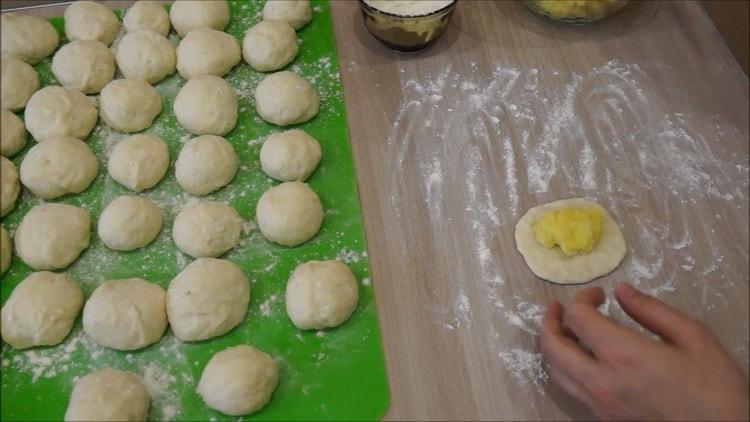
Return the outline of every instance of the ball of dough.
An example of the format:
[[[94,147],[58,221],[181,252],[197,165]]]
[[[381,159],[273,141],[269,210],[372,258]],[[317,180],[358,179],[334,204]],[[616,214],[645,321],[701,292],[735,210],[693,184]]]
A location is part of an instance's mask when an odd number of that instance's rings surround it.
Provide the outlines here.
[[[64,27],[66,36],[70,41],[83,40],[96,40],[108,46],[113,42],[119,31],[120,24],[116,16],[112,10],[101,4],[91,1],[82,1],[73,2],[64,12]]]
[[[24,216],[15,233],[15,249],[18,256],[29,266],[37,270],[51,270],[65,268],[78,258],[81,252],[89,246],[91,225],[91,220],[87,211],[81,208],[65,204],[46,203],[34,207]]]
[[[97,93],[115,77],[115,59],[109,48],[97,40],[77,40],[69,43],[60,48],[54,56],[52,63],[52,71],[59,83],[63,86],[77,89],[86,94],[92,94]]]
[[[257,222],[261,232],[266,239],[284,246],[295,246],[303,243],[312,238],[319,231],[323,218],[323,209],[317,194],[311,190],[307,184],[300,182],[286,182],[267,190],[260,198],[257,204],[256,215]]]
[[[177,70],[184,79],[190,79],[197,76],[208,75],[222,76],[229,72],[232,68],[240,62],[241,58],[240,46],[232,36],[226,33],[209,28],[197,28],[189,33],[181,41],[176,50],[177,58]]]
[[[210,257],[218,257],[236,246],[239,242],[242,225],[242,220],[238,213],[231,206],[221,202],[210,201],[186,205],[175,218],[172,234],[177,247],[183,252],[195,258]]]
[[[20,117],[9,111],[3,108],[0,112],[1,119],[0,124],[0,155],[7,157],[11,157],[20,151],[26,144],[27,133],[23,122]]]
[[[71,193],[79,193],[85,190],[95,178],[98,172],[98,164],[95,156],[91,150],[84,142],[71,137],[59,136],[38,144],[30,149],[22,161],[20,168],[20,178],[23,185],[39,198],[52,199]]]
[[[263,9],[263,20],[283,21],[288,22],[294,29],[298,30],[304,26],[312,20],[312,9],[309,0],[267,0]]]
[[[92,102],[83,94],[77,90],[55,86],[47,86],[34,93],[27,104],[24,116],[26,127],[36,141],[41,142],[56,136],[69,136],[80,139],[85,139],[96,124],[98,117],[98,113]]]
[[[108,170],[110,177],[132,191],[139,192],[155,186],[166,174],[169,164],[169,153],[166,143],[160,138],[147,134],[137,134],[129,137],[117,143],[111,153],[108,164]]]
[[[288,23],[281,21],[261,21],[246,32],[242,46],[243,58],[253,69],[263,72],[274,71],[282,68],[293,61],[297,54],[299,49],[296,33]]]
[[[102,91],[99,100],[101,118],[110,127],[123,132],[137,132],[150,127],[154,119],[158,116],[162,109],[161,97],[155,88],[142,79],[117,79],[108,84]]]
[[[345,322],[355,310],[358,300],[358,290],[355,277],[346,265],[336,260],[311,261],[298,265],[288,281],[285,295],[287,314],[295,326],[302,330],[314,329],[318,330],[338,326]]]
[[[269,401],[278,383],[278,371],[276,363],[269,355],[249,345],[240,345],[227,348],[215,354],[209,361],[203,371],[198,385],[197,391],[208,406],[225,414],[235,416],[247,415],[263,408]]]
[[[156,342],[161,338],[167,326],[166,305],[166,292],[159,286],[139,278],[106,281],[96,288],[84,306],[83,315],[83,329],[93,340],[103,346],[118,350],[137,350]]]
[[[208,134],[222,136],[231,131],[236,125],[238,113],[238,106],[236,93],[228,83],[221,78],[211,75],[206,75],[190,79],[181,89],[176,96],[173,107],[175,115],[179,123],[190,132],[197,135],[204,135]]]
[[[620,263],[626,254],[627,248],[624,237],[618,225],[603,207],[591,201],[579,198],[573,198],[557,201],[531,208],[517,223],[515,229],[516,247],[523,257],[527,265],[536,276],[557,284],[578,284],[587,282],[612,272]],[[589,253],[567,256],[558,247],[548,248],[536,240],[533,229],[534,225],[547,211],[557,210],[569,207],[593,207],[599,209],[603,217],[603,222],[601,236],[598,242]]]
[[[19,174],[15,166],[11,161],[4,157],[0,157],[0,217],[4,216],[14,209],[16,201],[20,192]]]
[[[283,71],[266,76],[258,85],[255,92],[255,102],[257,113],[266,121],[281,126],[303,123],[311,119],[319,112],[319,99],[317,93],[307,81],[291,71]]]
[[[3,57],[1,64],[1,72],[2,83],[0,91],[2,108],[8,109],[12,111],[18,111],[24,108],[32,94],[39,88],[39,83],[38,74],[31,65],[13,56]]]
[[[59,36],[56,29],[49,22],[44,19],[34,16],[11,13],[3,13],[0,19],[0,53],[3,57],[14,56],[32,65],[37,64],[53,53],[59,44]]]
[[[143,421],[147,420],[151,398],[146,387],[137,376],[129,372],[111,368],[103,368],[88,374],[77,381],[73,390],[65,415],[65,421]]]
[[[172,5],[170,11],[170,17],[172,25],[180,36],[184,37],[192,30],[198,28],[207,27],[219,30],[224,30],[228,24],[230,19],[230,11],[227,2],[223,0],[177,0]]]
[[[281,181],[305,181],[317,166],[321,157],[321,149],[317,140],[301,130],[295,129],[270,135],[262,145],[260,153],[260,161],[262,169],[268,176]]]
[[[46,271],[32,273],[16,286],[1,311],[1,326],[0,330],[4,341],[17,349],[23,349],[31,347],[56,345],[62,341],[70,331],[83,303],[83,294],[77,284],[64,274],[58,274]]]
[[[11,262],[12,256],[12,240],[7,230],[0,224],[0,276],[9,268]]]
[[[168,13],[161,2],[149,0],[141,0],[136,2],[128,9],[123,18],[123,25],[126,31],[130,33],[142,30],[150,30],[165,37],[168,35],[171,26]]]
[[[176,66],[176,54],[174,48],[168,39],[150,30],[139,30],[125,35],[120,41],[117,47],[116,58],[117,64],[125,78],[141,78],[153,84],[174,73]]]
[[[183,269],[170,283],[167,293],[167,315],[174,335],[182,341],[199,341],[223,335],[242,322],[246,315],[250,298],[250,288],[248,280],[239,268],[230,261],[211,258],[199,258]]]
[[[219,189],[231,182],[236,173],[238,165],[235,152],[231,144],[222,137],[210,135],[204,135],[192,139],[186,142],[180,152],[175,165],[175,174],[178,183],[184,191],[196,195],[204,195]]]
[[[128,196],[120,196],[108,204],[100,216],[98,223],[98,234],[104,244],[110,249],[124,251],[130,251],[145,246],[155,239],[161,229],[163,221],[160,208],[152,201],[146,197]]]

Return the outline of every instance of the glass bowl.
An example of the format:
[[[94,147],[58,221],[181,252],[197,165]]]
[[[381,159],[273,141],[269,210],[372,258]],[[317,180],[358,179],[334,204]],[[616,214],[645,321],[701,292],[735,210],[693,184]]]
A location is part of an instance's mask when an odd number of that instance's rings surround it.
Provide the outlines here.
[[[415,9],[404,9],[397,6],[407,3],[389,0],[359,0],[366,26],[369,32],[376,38],[390,48],[402,51],[412,51],[424,48],[435,42],[445,31],[455,7],[457,0],[439,0],[415,2],[410,2]]]
[[[558,22],[574,24],[586,24],[598,21],[607,17],[617,12],[627,4],[629,0],[525,0],[525,5],[536,14],[542,17]]]

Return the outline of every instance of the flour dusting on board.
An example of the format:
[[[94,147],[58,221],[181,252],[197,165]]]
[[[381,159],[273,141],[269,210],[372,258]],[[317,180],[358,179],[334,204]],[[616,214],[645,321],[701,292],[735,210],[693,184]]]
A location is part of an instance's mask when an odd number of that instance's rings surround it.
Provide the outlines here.
[[[502,260],[519,259],[513,244],[513,226],[528,208],[557,199],[551,191],[589,198],[602,204],[625,230],[629,253],[616,275],[630,280],[652,294],[663,297],[680,288],[695,288],[705,309],[723,301],[729,281],[722,275],[711,283],[707,277],[723,265],[725,253],[748,258],[747,244],[728,245],[720,242],[712,225],[721,223],[721,214],[698,225],[686,218],[687,214],[715,215],[704,211],[711,204],[740,209],[747,204],[749,167],[745,156],[726,156],[713,141],[720,136],[737,136],[739,129],[716,123],[707,134],[698,131],[702,117],[678,109],[659,114],[648,106],[665,94],[651,87],[639,65],[611,60],[582,75],[558,70],[547,72],[499,64],[492,68],[491,77],[482,77],[474,64],[468,73],[449,66],[430,76],[400,71],[402,98],[386,141],[392,155],[390,197],[394,218],[427,222],[412,230],[428,231],[433,242],[471,248],[472,262],[458,262],[447,256],[432,265],[454,282],[449,286],[436,286],[432,297],[426,297],[424,306],[433,313],[437,326],[449,331],[478,329],[471,324],[473,309],[487,309],[494,316],[485,338],[500,363],[520,386],[544,394],[547,376],[538,347],[539,328],[546,304],[528,288],[528,283],[544,283],[529,274],[509,274]],[[621,320],[625,317],[617,305],[608,300],[601,311]],[[733,339],[740,361],[749,359],[740,339]],[[711,245],[712,255],[698,254],[696,244]],[[461,213],[446,207],[450,202],[466,204]],[[405,234],[407,243],[417,235]],[[533,198],[533,202],[522,202],[521,198]],[[464,197],[447,197],[460,192]],[[522,336],[503,335],[512,331]],[[359,67],[352,61],[349,70]]]

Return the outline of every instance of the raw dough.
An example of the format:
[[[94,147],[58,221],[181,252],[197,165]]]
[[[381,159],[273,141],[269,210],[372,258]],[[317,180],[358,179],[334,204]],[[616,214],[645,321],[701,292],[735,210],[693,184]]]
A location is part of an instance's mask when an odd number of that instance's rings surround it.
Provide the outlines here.
[[[114,77],[116,68],[114,57],[108,47],[96,40],[78,40],[66,44],[55,53],[52,62],[52,72],[59,83],[65,87],[77,89],[86,94],[94,94],[100,92]]]
[[[293,27],[284,21],[263,21],[247,30],[242,45],[244,59],[253,69],[263,72],[274,71],[282,68],[294,60],[299,49],[296,33]]]
[[[181,37],[185,37],[189,32],[196,28],[207,27],[219,30],[224,30],[228,24],[230,19],[230,14],[229,7],[226,1],[222,0],[177,0],[172,5],[170,11],[170,17],[172,25]]]
[[[215,354],[209,361],[203,371],[197,389],[204,401],[208,406],[225,414],[235,416],[247,415],[263,408],[269,401],[278,384],[278,371],[276,363],[269,355],[249,345],[240,345],[227,348]]]
[[[139,30],[125,35],[117,45],[116,60],[122,74],[127,78],[141,78],[152,84],[157,82],[174,73],[176,66],[176,54],[174,48],[168,39],[150,30]]]
[[[14,164],[8,159],[4,157],[0,157],[0,217],[4,216],[14,209],[16,201],[20,192],[19,174]]]
[[[309,0],[267,0],[263,9],[263,19],[267,20],[284,21],[289,23],[294,29],[298,30],[304,26],[312,20],[312,9]]]
[[[66,275],[44,271],[32,273],[17,285],[2,308],[1,314],[2,326],[0,330],[4,341],[17,349],[23,349],[31,347],[56,345],[62,341],[70,331],[83,303],[83,295],[80,288]]]
[[[73,390],[65,415],[65,421],[146,421],[151,400],[148,390],[138,377],[129,372],[111,368],[104,368],[88,374],[77,381]]]
[[[576,284],[585,283],[612,272],[620,263],[624,257],[627,249],[624,237],[619,227],[606,210],[596,203],[580,198],[573,198],[553,202],[532,208],[518,221],[515,230],[516,247],[523,256],[528,266],[535,275],[551,282],[561,284]],[[549,249],[537,241],[533,232],[533,225],[547,211],[560,209],[567,207],[594,207],[600,209],[604,217],[602,232],[600,240],[589,253],[567,256],[557,247]]]
[[[238,110],[237,96],[232,87],[223,79],[212,75],[206,75],[190,79],[181,89],[176,96],[173,107],[175,115],[179,123],[190,132],[197,135],[204,135],[208,134],[222,136],[231,131],[236,126]]]
[[[187,192],[196,195],[204,195],[219,189],[231,182],[237,171],[238,164],[235,152],[231,144],[225,139],[219,136],[203,135],[187,141],[180,152],[175,165],[175,173],[178,184]]]
[[[307,179],[317,166],[321,157],[321,149],[317,140],[301,130],[294,129],[284,132],[270,135],[262,145],[260,153],[260,160],[262,169],[268,176],[281,181],[303,181]]]
[[[59,36],[56,29],[47,20],[34,16],[11,13],[3,13],[0,19],[0,53],[3,57],[14,56],[32,65],[37,64],[53,53],[59,44]]]
[[[29,100],[24,114],[26,127],[36,141],[41,142],[55,136],[69,136],[84,140],[96,124],[98,117],[98,113],[91,100],[79,91],[74,89],[65,88],[58,86],[47,86],[34,93]]]
[[[1,133],[0,144],[0,155],[7,157],[11,157],[20,151],[26,144],[27,133],[23,122],[20,117],[4,108],[0,110],[1,115],[0,128]]]
[[[101,118],[107,125],[117,130],[125,132],[136,132],[149,128],[162,109],[161,97],[158,92],[143,79],[131,79],[118,79],[111,82],[102,90],[99,100]]]
[[[199,341],[223,335],[242,322],[246,315],[250,298],[250,286],[248,280],[239,268],[230,261],[211,258],[199,258],[183,269],[170,283],[167,293],[167,315],[174,335],[182,341]]]
[[[91,225],[91,220],[87,211],[75,206],[64,204],[47,203],[33,207],[22,219],[15,233],[15,249],[17,254],[27,265],[36,270],[46,270],[63,269],[77,259],[81,252],[89,246]]]
[[[198,28],[189,32],[181,41],[176,50],[177,58],[177,70],[184,79],[190,79],[197,76],[208,75],[223,76],[241,61],[241,52],[239,44],[231,35],[211,28]]]
[[[53,199],[71,193],[79,193],[85,190],[95,178],[98,172],[98,164],[95,156],[89,147],[83,142],[74,138],[62,136],[57,136],[36,145],[29,150],[22,162],[20,168],[21,183],[36,196],[45,199]]]
[[[82,1],[73,2],[65,11],[64,14],[65,34],[69,41],[84,40],[97,40],[108,46],[113,42],[119,31],[120,24],[116,16],[112,10],[101,4],[91,1]]]
[[[167,145],[161,138],[148,134],[137,134],[129,137],[117,143],[111,153],[108,164],[108,170],[110,177],[132,191],[139,192],[155,186],[166,174],[169,164],[169,155]]]
[[[298,266],[291,276],[287,285],[285,297],[287,314],[295,326],[302,330],[314,329],[318,330],[331,327],[335,327],[345,322],[355,310],[358,300],[358,290],[355,277],[346,265],[336,260],[326,261],[309,261]]]
[[[236,246],[239,241],[242,227],[242,220],[238,213],[230,205],[215,201],[207,201],[186,205],[175,218],[172,234],[177,247],[183,252],[195,258],[208,257],[218,257]]]
[[[39,83],[38,74],[31,65],[13,56],[7,56],[2,59],[1,66],[2,83],[0,91],[2,108],[14,111],[18,111],[24,108],[30,97],[39,87]]]
[[[0,224],[0,276],[9,268],[11,262],[12,256],[12,240],[7,230]]]
[[[161,229],[163,221],[161,210],[155,203],[146,197],[128,196],[120,196],[108,204],[99,217],[98,226],[98,235],[107,247],[114,250],[127,251],[133,250],[147,245],[156,238]]]
[[[307,184],[300,182],[286,182],[267,190],[260,198],[257,204],[256,217],[259,228],[266,239],[284,246],[295,246],[305,242],[313,237],[319,231],[323,218],[323,211],[321,203],[315,192],[311,190]]]
[[[162,336],[167,327],[166,304],[166,292],[159,286],[139,278],[106,281],[98,286],[91,295],[84,307],[83,314],[83,328],[87,335],[100,345],[117,350],[135,350],[140,349],[158,341]]]
[[[258,85],[255,92],[255,101],[256,109],[261,118],[271,123],[281,126],[303,123],[311,119],[319,112],[319,99],[317,93],[307,81],[291,71],[283,71],[266,76]]]
[[[126,31],[130,33],[142,30],[150,30],[165,37],[168,35],[171,26],[168,14],[162,3],[156,1],[146,0],[139,0],[130,7],[123,18],[123,25]]]

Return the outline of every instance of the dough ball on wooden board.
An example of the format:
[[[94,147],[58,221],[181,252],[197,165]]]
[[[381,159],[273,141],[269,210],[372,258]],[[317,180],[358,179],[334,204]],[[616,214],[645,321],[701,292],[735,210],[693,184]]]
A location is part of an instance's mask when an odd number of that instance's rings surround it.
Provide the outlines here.
[[[89,147],[83,142],[74,138],[62,136],[58,136],[36,145],[29,150],[22,162],[20,168],[20,178],[23,185],[33,193],[36,197],[44,199],[53,199],[67,194],[83,192],[97,176],[98,170],[98,164],[95,156]]]
[[[12,258],[12,240],[7,230],[0,224],[0,276],[9,268]]]
[[[309,0],[267,0],[263,9],[263,19],[267,20],[284,21],[290,24],[297,31],[312,20],[312,8]]]
[[[91,1],[86,1],[82,0],[74,2],[65,9],[64,16],[64,27],[66,36],[70,41],[83,40],[96,40],[108,46],[112,43],[118,34],[120,28],[120,24],[114,12],[102,4]]]
[[[227,2],[223,0],[177,0],[172,5],[169,13],[172,25],[180,36],[184,37],[191,31],[198,28],[206,27],[218,30],[224,30],[228,24],[230,19],[230,10]]]
[[[106,281],[98,286],[91,295],[84,307],[83,314],[83,328],[87,335],[100,345],[117,350],[135,350],[140,349],[158,341],[162,336],[167,327],[166,304],[166,292],[159,286],[139,278]]]
[[[174,335],[182,341],[199,341],[223,335],[242,322],[247,312],[250,299],[250,287],[249,282],[238,266],[227,260],[200,257],[184,268],[170,283],[167,293],[167,315]]]
[[[212,356],[203,371],[197,387],[197,391],[208,406],[225,414],[235,416],[247,415],[257,411],[264,407],[269,401],[278,384],[278,368],[271,356],[249,345],[240,345],[224,349]]]
[[[44,19],[34,16],[11,13],[3,13],[0,19],[0,53],[3,57],[14,56],[32,65],[37,64],[53,53],[58,46],[60,41],[57,31],[49,22]]]
[[[47,86],[33,94],[28,103],[24,114],[26,127],[36,141],[41,142],[55,136],[68,136],[85,140],[98,121],[98,113],[91,100],[78,90],[56,86]]]
[[[236,40],[229,34],[210,28],[198,28],[188,33],[181,41],[176,49],[177,61],[177,70],[184,79],[190,79],[194,77],[206,75],[223,76],[241,61],[241,49]]]
[[[52,62],[52,71],[58,81],[62,86],[79,90],[86,94],[92,94],[100,92],[114,77],[116,68],[114,57],[108,47],[96,40],[78,40],[66,44],[55,53]]]
[[[8,159],[4,157],[0,157],[0,217],[4,216],[14,209],[20,190],[19,174],[14,164]]]
[[[243,39],[242,48],[243,58],[253,69],[263,72],[275,71],[282,68],[293,61],[299,50],[298,40],[294,28],[284,21],[261,21],[261,22],[247,30]]]
[[[155,239],[160,232],[163,222],[161,210],[155,203],[146,197],[130,196],[120,196],[107,205],[100,215],[98,223],[98,235],[108,248],[121,251],[130,251],[147,245]]]
[[[23,349],[31,347],[56,345],[62,341],[70,331],[83,303],[83,295],[80,288],[67,275],[43,271],[32,273],[17,285],[2,308],[1,315],[2,326],[0,330],[4,341],[17,349]]]
[[[0,68],[2,83],[0,91],[2,108],[12,111],[18,111],[23,109],[31,96],[39,87],[39,83],[38,74],[31,65],[13,56],[2,57]]]
[[[319,231],[323,218],[323,208],[317,195],[307,184],[300,182],[286,182],[267,190],[259,199],[256,210],[256,219],[261,232],[266,239],[284,246],[295,246],[303,243],[312,238]]]
[[[127,78],[141,78],[152,84],[157,82],[174,73],[176,66],[176,54],[174,48],[167,38],[150,30],[139,30],[125,35],[117,45],[116,60],[122,74]]]
[[[118,79],[111,82],[103,89],[99,98],[100,114],[103,121],[111,128],[128,133],[141,131],[151,126],[154,119],[158,116],[162,109],[161,97],[155,88],[142,79]]]
[[[317,140],[301,130],[294,129],[288,131],[272,134],[266,139],[261,148],[260,155],[260,161],[262,169],[268,176],[281,181],[305,181],[317,167],[321,157],[321,149]]]
[[[358,300],[358,290],[355,277],[346,265],[336,260],[326,261],[309,261],[298,266],[292,274],[287,284],[285,296],[287,314],[295,326],[302,330],[314,329],[318,330],[338,326],[347,321],[356,308]]]
[[[168,13],[163,4],[157,1],[145,0],[141,0],[136,2],[128,9],[123,18],[123,25],[126,31],[130,33],[142,30],[150,30],[165,37],[168,35],[171,26]]]
[[[523,257],[530,270],[537,276],[548,281],[559,284],[578,284],[588,282],[612,272],[620,263],[626,254],[627,248],[624,237],[618,225],[607,212],[604,208],[594,202],[579,198],[571,198],[545,204],[529,209],[516,224],[515,233],[516,247]],[[548,248],[536,240],[533,229],[534,225],[546,212],[567,207],[593,207],[599,209],[603,216],[603,223],[601,237],[597,243],[589,253],[569,256],[564,254],[559,247]]]
[[[188,131],[197,135],[213,135],[222,136],[230,132],[236,125],[238,113],[238,105],[236,93],[230,85],[223,79],[212,75],[205,75],[190,79],[180,90],[175,99],[173,109],[178,122]]]
[[[194,195],[205,195],[221,188],[231,182],[235,175],[238,167],[237,158],[233,147],[227,140],[219,136],[203,135],[187,141],[182,148],[175,163],[175,174],[178,183],[183,190]]]
[[[111,152],[108,163],[108,172],[112,179],[133,191],[138,192],[148,189],[156,185],[166,174],[169,164],[169,152],[166,144],[161,138],[148,134],[137,134],[118,142]]]
[[[26,144],[27,133],[23,122],[19,116],[3,108],[0,111],[0,155],[7,157],[11,157],[20,151]]]
[[[172,231],[173,238],[178,248],[183,252],[195,258],[208,257],[218,257],[235,247],[239,243],[242,226],[242,220],[238,213],[230,205],[215,201],[205,201],[186,205],[178,214],[175,219]]]
[[[91,220],[87,211],[75,206],[64,204],[47,203],[33,207],[22,219],[15,233],[15,249],[17,254],[27,265],[36,270],[52,270],[65,268],[78,258],[81,252],[89,246],[91,226]]]
[[[65,421],[142,421],[147,420],[151,398],[145,385],[137,376],[130,372],[112,368],[105,368],[94,371],[79,379],[75,384],[65,415]]]
[[[257,112],[263,120],[279,126],[285,126],[307,122],[317,114],[319,109],[319,98],[313,87],[304,79],[291,71],[283,71],[266,76],[258,85],[255,92],[255,104]]]

